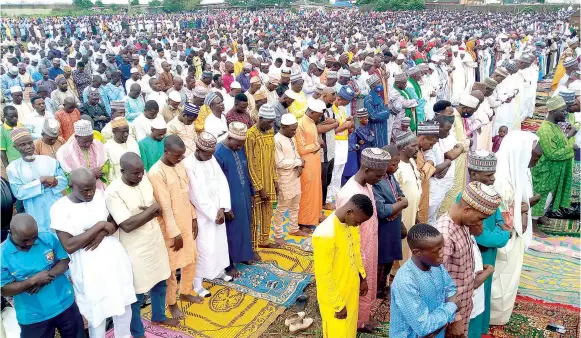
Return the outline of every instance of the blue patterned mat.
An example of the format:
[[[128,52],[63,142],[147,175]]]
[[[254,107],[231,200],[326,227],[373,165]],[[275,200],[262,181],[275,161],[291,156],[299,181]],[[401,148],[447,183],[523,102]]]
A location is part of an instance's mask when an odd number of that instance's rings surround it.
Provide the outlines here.
[[[259,298],[267,300],[286,307],[293,305],[297,297],[302,293],[304,289],[311,281],[312,274],[287,271],[280,268],[274,264],[257,262],[253,265],[236,264],[237,269],[242,273],[240,277],[230,282],[226,282],[220,279],[212,280],[213,283],[230,287],[240,292]]]

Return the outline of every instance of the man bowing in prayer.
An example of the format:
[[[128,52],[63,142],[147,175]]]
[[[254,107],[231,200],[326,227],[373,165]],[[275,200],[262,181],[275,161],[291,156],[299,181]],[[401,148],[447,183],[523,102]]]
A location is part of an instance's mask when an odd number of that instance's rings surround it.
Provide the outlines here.
[[[278,247],[281,243],[269,244],[269,238],[271,222],[273,213],[272,203],[276,200],[277,178],[275,163],[275,157],[274,134],[273,130],[275,117],[276,117],[274,109],[269,103],[261,107],[259,111],[259,119],[257,123],[248,130],[245,146],[245,150],[248,158],[248,167],[253,187],[255,191],[255,196],[253,206],[253,222],[252,226],[253,242],[253,247]]]
[[[366,222],[362,223],[359,229],[361,244],[361,254],[367,277],[367,284],[369,288],[369,292],[360,298],[359,305],[359,310],[358,327],[361,331],[368,332],[372,332],[381,324],[371,319],[371,308],[376,299],[377,285],[378,245],[378,222],[373,191],[373,185],[379,182],[386,172],[390,161],[390,156],[388,152],[378,148],[368,148],[362,151],[360,169],[341,189],[337,195],[337,205],[339,208],[347,204],[349,200],[353,195],[362,194],[366,196],[372,201],[373,207],[373,214]]]
[[[120,163],[122,176],[111,182],[105,192],[105,202],[112,217],[119,227],[119,240],[129,255],[132,264],[134,285],[138,300],[132,304],[131,333],[133,337],[145,337],[145,331],[141,318],[141,307],[145,293],[149,292],[152,305],[152,315],[151,319],[153,323],[174,326],[179,323],[178,319],[168,319],[165,314],[166,293],[167,285],[166,280],[171,276],[168,253],[157,218],[161,213],[160,205],[155,200],[152,186],[145,173],[142,160],[136,153],[128,152],[121,157]]]
[[[245,123],[235,121],[230,124],[227,138],[217,145],[214,156],[221,168],[228,182],[230,189],[230,196],[232,211],[225,213],[228,244],[228,250],[230,257],[230,264],[226,270],[229,275],[234,278],[238,277],[240,274],[234,265],[241,262],[248,263],[260,257],[255,257],[252,245],[251,225],[252,219],[252,197],[255,193],[250,178],[248,167],[248,163],[244,149],[247,132],[247,128]]]
[[[185,159],[184,163],[190,183],[189,188],[189,195],[191,203],[195,206],[197,212],[198,230],[198,236],[196,240],[198,255],[194,280],[194,291],[201,297],[209,297],[211,293],[202,286],[203,278],[211,279],[220,278],[226,281],[233,280],[224,270],[230,265],[229,258],[225,214],[231,211],[230,191],[227,180],[213,155],[216,145],[216,138],[208,132],[201,132],[196,139],[196,151]]]
[[[50,221],[50,208],[62,195],[62,191],[67,187],[67,180],[64,173],[59,164],[54,158],[47,156],[34,154],[34,144],[30,134],[25,128],[14,128],[10,134],[12,140],[15,148],[20,152],[21,157],[11,162],[6,169],[11,190],[16,199],[23,201],[25,212],[30,215],[36,220],[39,231],[49,231]]]
[[[323,338],[351,338],[357,336],[357,326],[359,299],[370,293],[366,280],[367,276],[362,260],[358,227],[368,221],[374,214],[374,205],[371,199],[365,194],[355,194],[320,224],[313,234],[313,247],[315,271],[315,277],[318,283],[317,294],[323,329]]]
[[[68,142],[63,145],[56,153],[56,157],[65,173],[71,173],[74,169],[82,167],[90,169],[93,173],[96,179],[97,189],[104,191],[106,179],[109,169],[109,164],[107,163],[103,145],[102,143],[93,139],[93,129],[90,121],[84,120],[80,120],[74,123],[74,137]]]
[[[171,275],[167,282],[166,302],[173,318],[183,318],[183,314],[177,304],[176,292],[178,291],[178,284],[176,274],[177,269],[181,269],[181,277],[179,289],[180,300],[196,303],[203,303],[202,298],[192,295],[197,255],[195,240],[198,231],[196,215],[194,207],[186,196],[189,190],[189,182],[183,162],[186,147],[182,140],[176,135],[171,135],[164,139],[164,152],[160,160],[156,162],[147,174],[153,188],[154,197],[160,204],[161,214],[158,218],[168,253]]]

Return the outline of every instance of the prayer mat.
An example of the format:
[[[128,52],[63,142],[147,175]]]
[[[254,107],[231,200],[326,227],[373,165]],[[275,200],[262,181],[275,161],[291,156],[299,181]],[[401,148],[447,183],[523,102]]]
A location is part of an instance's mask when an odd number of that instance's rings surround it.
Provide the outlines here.
[[[544,120],[526,118],[521,124],[521,130],[525,131],[529,131],[535,133],[536,133],[540,126],[543,121]]]
[[[581,242],[579,238],[571,237],[560,236],[544,238],[537,237],[533,235],[533,240],[529,248],[529,249],[541,252],[558,254],[570,257],[581,259]]]
[[[263,263],[274,263],[280,268],[291,272],[308,273],[313,273],[314,270],[312,253],[304,251],[297,247],[292,245],[285,245],[280,248],[259,248],[257,251],[261,258]]]
[[[575,338],[579,337],[579,326],[580,322],[579,309],[561,304],[551,304],[521,296],[517,296],[515,306],[509,322],[503,326],[490,326],[489,335],[496,338]],[[562,335],[545,329],[549,323],[559,324],[566,328],[566,333]]]
[[[178,301],[179,306],[186,318],[181,320],[179,327],[171,328],[148,324],[145,331],[153,337],[176,338],[196,337],[219,338],[257,338],[275,321],[278,316],[284,312],[285,308],[277,304],[242,293],[232,288],[211,283],[205,282],[204,286],[211,292],[211,296],[204,299],[204,304],[198,304],[182,301]],[[151,318],[151,305],[142,310],[142,316],[146,324]],[[169,311],[166,311],[166,315],[170,316]]]
[[[525,254],[518,292],[521,295],[531,297],[542,301],[558,303],[579,307],[580,270],[580,260],[575,258],[557,254],[545,253],[530,250]]]
[[[283,217],[283,238],[286,243],[296,245],[300,247],[303,246],[305,241],[309,237],[305,237],[289,235],[290,227],[289,211],[286,211]],[[271,222],[270,239],[274,241],[274,216]],[[326,217],[331,214],[334,210],[323,210],[322,215]],[[316,227],[311,227],[311,230],[314,231]]]
[[[549,224],[538,224],[539,228],[544,232],[549,235],[558,236],[565,236],[580,237],[581,222],[578,220],[557,219],[549,218]]]
[[[292,306],[295,302],[297,298],[311,281],[312,275],[308,273],[293,272],[284,270],[272,263],[257,262],[253,265],[236,264],[236,266],[240,273],[240,277],[230,282],[228,282],[218,279],[212,281],[216,284],[227,286],[238,291],[251,296],[267,300],[276,304],[288,307]]]
[[[170,329],[167,327],[158,326],[153,324],[148,320],[142,318],[142,322],[144,326],[145,332],[145,337],[148,338],[193,338],[190,335]],[[111,329],[106,333],[105,338],[115,338],[114,329]]]

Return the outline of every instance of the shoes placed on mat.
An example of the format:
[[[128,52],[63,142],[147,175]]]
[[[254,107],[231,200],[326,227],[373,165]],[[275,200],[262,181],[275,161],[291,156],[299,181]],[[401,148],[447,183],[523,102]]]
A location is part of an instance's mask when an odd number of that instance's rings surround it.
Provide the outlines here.
[[[288,326],[296,322],[303,321],[301,320],[305,317],[306,313],[301,311],[290,316],[286,319],[285,320],[285,325]]]
[[[211,293],[206,289],[205,288],[201,288],[201,289],[194,290],[198,295],[199,296],[203,298],[206,298],[211,296]]]
[[[308,302],[308,297],[307,295],[303,293],[297,297],[295,305],[296,311],[299,312],[304,311]]]
[[[307,329],[311,326],[314,321],[313,318],[304,318],[298,322],[292,323],[289,326],[289,332],[292,333],[297,333],[303,331]]]
[[[227,282],[231,281],[234,279],[224,271],[222,271],[216,278],[222,279],[223,280]]]

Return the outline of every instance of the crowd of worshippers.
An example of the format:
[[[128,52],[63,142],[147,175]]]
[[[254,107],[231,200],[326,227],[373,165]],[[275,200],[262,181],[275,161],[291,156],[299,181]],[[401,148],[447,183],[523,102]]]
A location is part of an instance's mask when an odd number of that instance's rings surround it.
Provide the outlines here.
[[[317,11],[298,15],[314,19],[319,28],[301,34],[306,28],[284,19],[253,14],[205,16],[199,23],[208,38],[202,42],[192,37],[192,27],[144,33],[111,30],[98,16],[91,18],[93,32],[48,31],[46,39],[20,33],[18,45],[7,43],[3,61],[1,155],[7,178],[2,177],[2,296],[12,297],[22,337],[53,337],[56,328],[63,338],[84,336],[84,317],[91,338],[106,336],[107,318],[113,318],[115,337],[145,337],[140,311],[146,294],[150,297],[153,323],[174,326],[184,317],[178,301],[201,303],[210,295],[202,280],[239,278],[238,264],[252,264],[261,259],[258,248],[280,248],[288,235],[305,239],[304,249],[313,251],[318,300],[324,337],[355,337],[357,331],[374,332],[380,325],[370,316],[374,300],[391,296],[390,336],[397,337],[480,337],[492,325],[506,325],[513,311],[524,255],[536,225],[547,211],[570,207],[574,156],[579,152],[579,45],[576,33],[564,24],[565,12],[537,15],[530,25],[516,19],[507,28],[478,24],[451,27],[448,21],[420,25],[417,29],[387,21],[381,13],[364,14],[373,29],[346,36],[338,26],[321,20],[340,16]],[[546,75],[554,73],[554,93],[546,103],[548,115],[536,134],[521,130],[521,122],[534,113],[536,83]],[[548,31],[572,36],[545,60],[543,43]],[[292,323],[297,330],[311,325],[298,314]],[[319,27],[330,27],[333,37],[320,34]],[[495,20],[512,22],[507,16],[500,15]],[[232,28],[222,25],[237,18]]]

